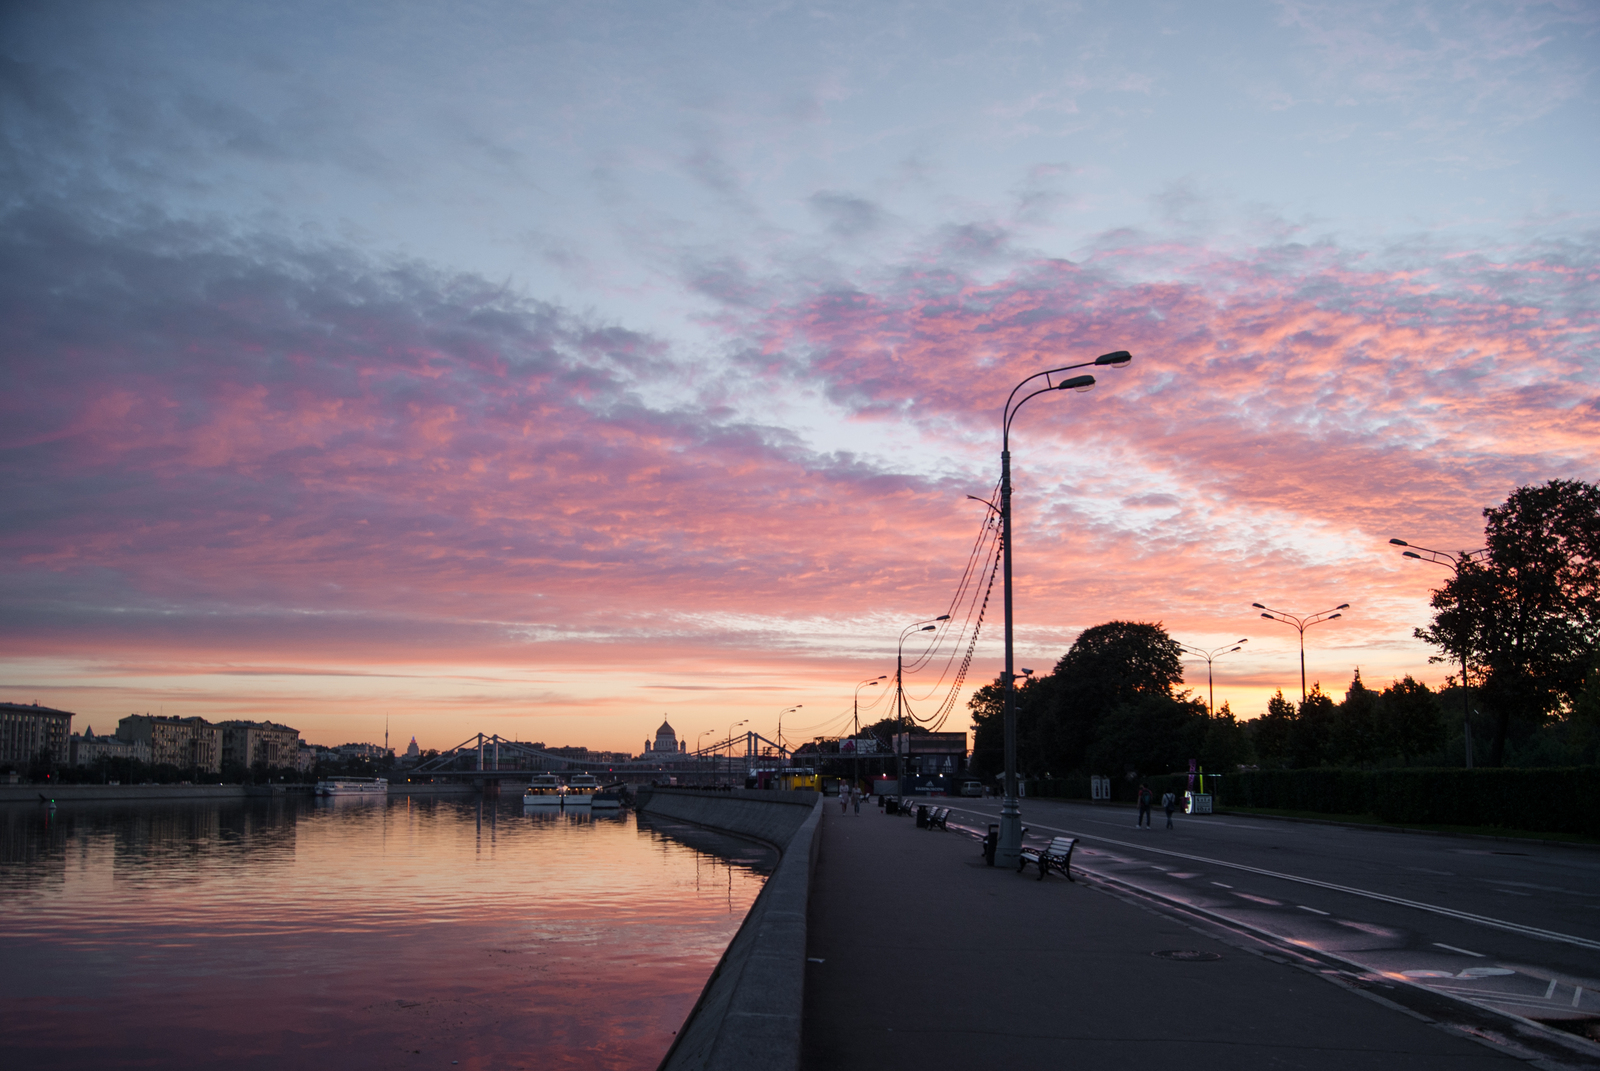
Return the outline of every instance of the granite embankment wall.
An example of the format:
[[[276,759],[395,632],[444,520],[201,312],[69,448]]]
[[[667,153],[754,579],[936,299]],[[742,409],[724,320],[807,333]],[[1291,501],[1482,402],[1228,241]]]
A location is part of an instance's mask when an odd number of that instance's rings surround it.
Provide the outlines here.
[[[778,849],[781,858],[730,944],[661,1065],[661,1071],[742,1071],[753,1068],[792,1071],[799,1066],[809,884],[819,842],[821,797],[816,793],[745,790],[727,792],[657,789],[641,797],[638,810],[644,814],[670,818],[759,840]]]
[[[281,798],[295,796],[310,798],[312,785],[259,786],[204,784],[190,785],[162,784],[98,785],[91,784],[50,786],[39,784],[0,785],[0,803],[39,803],[41,796],[59,803],[151,801],[155,800],[220,801],[242,800],[248,798]],[[408,784],[403,782],[389,785],[389,796],[472,796],[478,791],[472,784],[428,783]]]

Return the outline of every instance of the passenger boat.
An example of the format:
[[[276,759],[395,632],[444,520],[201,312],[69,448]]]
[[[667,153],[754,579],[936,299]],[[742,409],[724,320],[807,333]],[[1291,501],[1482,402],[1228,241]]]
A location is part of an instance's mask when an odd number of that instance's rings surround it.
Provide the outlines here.
[[[388,783],[386,778],[355,777],[341,777],[317,781],[314,792],[318,796],[387,796]]]
[[[566,794],[563,799],[563,806],[567,808],[587,808],[592,806],[594,796],[600,787],[595,777],[587,773],[573,774],[567,781]]]
[[[543,807],[560,808],[563,802],[564,786],[555,774],[545,773],[534,776],[524,793],[523,802],[525,807]]]
[[[622,805],[622,798],[619,792],[609,789],[602,789],[593,793],[591,806],[593,810],[612,809],[620,809]]]

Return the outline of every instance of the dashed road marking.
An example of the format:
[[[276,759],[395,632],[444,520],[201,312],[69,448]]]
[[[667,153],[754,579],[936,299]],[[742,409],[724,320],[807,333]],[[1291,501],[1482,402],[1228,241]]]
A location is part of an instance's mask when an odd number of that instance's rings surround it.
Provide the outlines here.
[[[1432,942],[1435,946],[1459,953],[1478,958],[1485,958],[1485,954],[1479,953],[1455,946],[1439,942]]]

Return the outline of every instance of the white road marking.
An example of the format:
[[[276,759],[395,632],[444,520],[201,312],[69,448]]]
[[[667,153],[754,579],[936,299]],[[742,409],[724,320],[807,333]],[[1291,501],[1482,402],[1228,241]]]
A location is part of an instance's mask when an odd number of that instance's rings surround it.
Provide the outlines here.
[[[1550,982],[1543,999],[1549,1000],[1552,998],[1556,990],[1558,983],[1554,978]]]
[[[1570,1006],[1578,1009],[1583,991],[1583,987],[1579,986],[1575,988],[1573,997]]]
[[[1434,942],[1435,946],[1470,956],[1481,958],[1485,958],[1484,954],[1479,953],[1439,942]]]
[[[1101,835],[1041,824],[1034,827],[1096,840],[1128,848],[1288,881],[1402,906],[1544,940],[1600,951],[1600,941],[1557,932],[1362,889],[1228,861],[1123,841]],[[1460,852],[1472,852],[1468,849],[1451,849]]]
[[[1220,882],[1213,881],[1211,884],[1227,889],[1231,889],[1234,887]]]
[[[1324,916],[1328,916],[1331,913],[1303,905],[1295,905],[1301,910]]]

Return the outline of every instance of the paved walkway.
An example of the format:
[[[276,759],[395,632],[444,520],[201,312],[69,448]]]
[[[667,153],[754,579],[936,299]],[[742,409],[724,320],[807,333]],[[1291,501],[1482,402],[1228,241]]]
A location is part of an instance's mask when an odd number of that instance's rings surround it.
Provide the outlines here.
[[[1519,1066],[1521,1061],[1443,1031],[1302,971],[1212,940],[1179,923],[1081,883],[985,867],[976,841],[961,834],[916,829],[913,821],[864,805],[860,815],[841,815],[831,803],[826,809],[810,907],[802,1066],[808,1071],[1089,1067],[1123,1069],[1146,1067],[1364,1069],[1463,1071]],[[1176,962],[1151,956],[1160,949],[1219,952],[1216,962]]]

